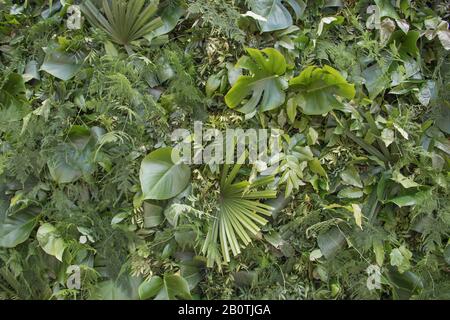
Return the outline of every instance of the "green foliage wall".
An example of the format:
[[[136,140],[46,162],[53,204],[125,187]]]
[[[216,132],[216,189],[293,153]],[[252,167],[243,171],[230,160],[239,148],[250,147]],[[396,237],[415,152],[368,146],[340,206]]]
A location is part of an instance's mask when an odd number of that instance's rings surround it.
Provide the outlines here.
[[[449,123],[450,39],[448,1],[401,0],[319,1],[294,0],[34,1],[0,1],[0,299],[450,299]],[[191,129],[194,121],[202,121],[206,128],[281,129],[282,159],[276,171],[266,174],[260,164],[228,166],[175,164],[169,157],[172,131],[179,128]],[[370,268],[379,270],[379,287],[369,287]],[[79,275],[79,286],[72,286],[74,276]]]

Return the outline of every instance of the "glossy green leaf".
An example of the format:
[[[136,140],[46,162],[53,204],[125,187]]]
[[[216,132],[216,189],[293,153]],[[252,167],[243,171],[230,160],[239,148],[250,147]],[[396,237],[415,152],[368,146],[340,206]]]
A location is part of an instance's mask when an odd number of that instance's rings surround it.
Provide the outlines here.
[[[262,32],[268,32],[285,29],[289,27],[293,24],[293,19],[289,11],[283,3],[287,4],[292,8],[295,13],[297,19],[301,17],[306,7],[305,3],[301,0],[254,0],[249,2],[252,11],[258,15],[265,18],[265,21],[258,21],[260,27]]]
[[[157,226],[161,224],[163,220],[163,209],[159,206],[146,202],[144,202],[144,226],[147,228],[152,228]]]
[[[350,166],[340,174],[341,177],[344,184],[349,185],[360,188],[364,187],[363,186],[361,179],[358,172],[355,167],[351,166]]]
[[[72,55],[52,49],[46,48],[45,50],[46,54],[44,62],[41,67],[40,70],[44,71],[50,74],[59,79],[66,81],[72,78],[78,71],[81,67],[82,60],[80,56]]]
[[[55,227],[49,223],[45,223],[39,227],[36,237],[41,247],[46,253],[55,257],[60,261],[62,261],[63,253],[67,246],[65,242],[58,233]]]
[[[10,73],[5,82],[0,83],[0,110],[2,111],[2,115],[3,121],[16,121],[20,120],[27,115],[30,111],[29,104],[28,100],[26,96],[26,89],[23,77],[21,75],[14,73]]]
[[[172,160],[172,148],[163,148],[155,151],[146,156],[141,163],[140,176],[140,180],[142,192],[145,199],[164,200],[172,198],[182,192],[187,186],[190,180],[191,170],[186,164],[182,163],[175,164]]]
[[[238,111],[248,114],[252,114],[256,111],[266,111],[274,109],[283,104],[285,100],[285,95],[286,83],[281,77],[286,71],[286,63],[285,59],[281,53],[275,49],[269,48],[262,50],[247,48],[246,50],[249,55],[241,58],[237,63],[237,67],[246,69],[250,71],[251,75],[246,75],[240,76],[229,92],[225,95],[225,102],[231,108],[235,108],[239,106],[244,99],[251,95],[251,96]]]
[[[6,211],[0,213],[0,247],[13,248],[20,244],[24,242],[28,239],[36,224],[37,223],[36,214],[33,210],[29,209],[24,209],[20,211],[15,213],[11,216],[7,215]]]
[[[303,70],[300,75],[290,80],[289,85],[292,90],[297,93],[295,99],[298,106],[300,106],[303,112],[308,115],[323,115],[334,109],[338,109],[342,107],[342,103],[337,97],[345,98],[349,100],[353,99],[355,95],[355,90],[354,85],[348,83],[337,70],[329,66],[325,66],[322,68],[311,66]]]

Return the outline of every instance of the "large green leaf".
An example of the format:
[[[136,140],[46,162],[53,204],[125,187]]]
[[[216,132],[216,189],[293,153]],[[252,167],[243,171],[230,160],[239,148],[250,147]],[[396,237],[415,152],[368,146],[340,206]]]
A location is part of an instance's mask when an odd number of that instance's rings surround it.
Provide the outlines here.
[[[187,186],[190,180],[190,169],[185,163],[179,163],[175,164],[172,160],[172,148],[163,148],[155,151],[145,157],[141,164],[140,175],[140,180],[142,192],[145,199],[164,200],[172,198],[182,192]]]
[[[162,9],[160,13],[160,17],[162,21],[163,25],[152,32],[145,36],[145,38],[151,41],[154,38],[168,33],[174,29],[186,10],[182,5],[176,4],[170,4]]]
[[[93,160],[94,156],[94,149],[96,141],[96,136],[93,131],[95,127],[90,130],[87,128],[80,126],[73,126],[68,134],[68,142],[59,144],[49,159],[47,163],[51,176],[57,183],[62,184],[74,182],[84,175],[87,175],[93,172],[94,168],[94,164]]]
[[[82,57],[79,55],[72,55],[62,52],[48,48],[45,49],[46,54],[44,62],[41,67],[40,70],[44,71],[50,74],[59,79],[66,81],[70,79],[77,73],[81,66]]]
[[[139,295],[141,300],[145,300],[149,299],[154,298],[154,300],[188,300],[192,299],[187,281],[180,276],[176,275],[170,275],[166,274],[163,278],[156,276],[152,277],[149,281],[146,281],[141,284],[139,288]]]
[[[385,17],[389,17],[395,19],[400,19],[399,15],[398,14],[395,9],[390,0],[374,0],[380,11],[379,16],[381,17],[379,18]]]
[[[106,280],[98,284],[95,289],[91,294],[90,299],[97,300],[138,300],[139,298],[138,290],[139,286],[142,282],[141,277],[123,276],[116,280]]]
[[[288,4],[294,11],[297,19],[301,17],[306,7],[305,3],[301,0],[254,0],[249,2],[252,11],[260,16],[265,18],[267,21],[258,21],[260,27],[262,32],[268,32],[285,29],[289,27],[293,24],[293,19],[288,9],[284,6],[283,2]]]
[[[291,88],[298,92],[293,99],[299,107],[300,106],[303,112],[308,115],[323,115],[334,109],[338,109],[342,107],[342,103],[336,98],[337,96],[351,100],[355,95],[355,89],[353,84],[349,84],[343,76],[336,70],[328,65],[322,68],[311,66],[305,69],[300,75],[290,80],[289,84]]]
[[[0,247],[12,248],[22,243],[28,239],[37,222],[36,217],[36,211],[29,209],[24,209],[11,216],[7,215],[6,211],[0,213]]]
[[[30,110],[28,101],[26,97],[26,90],[24,80],[22,76],[15,73],[10,73],[6,81],[0,89],[0,109],[2,112],[2,121],[17,121],[22,119]]]
[[[58,233],[56,228],[52,224],[46,223],[39,227],[36,237],[41,247],[46,253],[55,257],[60,261],[62,261],[62,257],[65,250],[67,246],[65,242]]]
[[[235,67],[246,69],[250,71],[251,75],[244,75],[239,77],[237,81],[225,97],[226,104],[231,108],[235,108],[241,104],[241,102],[251,94],[251,97],[238,111],[248,114],[253,114],[256,110],[263,111],[273,110],[283,104],[285,100],[285,94],[286,84],[284,80],[281,76],[286,72],[286,60],[280,52],[274,49],[270,48],[262,50],[247,48],[246,50],[249,55],[241,58]],[[260,106],[257,110],[258,104]]]

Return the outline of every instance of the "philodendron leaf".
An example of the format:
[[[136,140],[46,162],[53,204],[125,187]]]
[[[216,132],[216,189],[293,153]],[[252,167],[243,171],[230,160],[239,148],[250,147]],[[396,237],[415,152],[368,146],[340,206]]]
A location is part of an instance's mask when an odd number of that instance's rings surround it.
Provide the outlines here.
[[[300,75],[290,80],[289,84],[297,93],[294,99],[298,106],[300,106],[304,113],[308,115],[323,115],[334,109],[341,109],[342,103],[336,98],[337,96],[351,100],[355,95],[355,89],[353,84],[348,83],[344,77],[336,70],[328,65],[322,68],[311,66],[305,69]]]
[[[13,216],[7,216],[6,211],[0,214],[0,247],[13,248],[22,243],[28,239],[37,222],[35,213],[28,209],[25,209],[15,213]]]
[[[148,281],[142,283],[139,288],[139,295],[141,300],[145,300],[149,299],[154,298],[154,300],[188,300],[192,299],[190,293],[189,286],[186,280],[180,276],[173,274],[175,275],[166,275],[162,278],[158,276],[154,276]]]
[[[40,70],[44,71],[50,74],[59,79],[66,81],[72,78],[81,67],[81,60],[79,56],[75,55],[71,55],[48,48],[45,48],[44,50],[46,54],[44,62],[41,67]]]
[[[174,163],[172,160],[172,148],[162,148],[151,153],[145,157],[141,164],[140,175],[140,179],[141,187],[144,199],[162,200],[166,200],[174,197],[183,191],[187,186],[190,180],[191,170],[185,163]]]
[[[250,2],[251,11],[259,16],[264,17],[266,21],[258,20],[258,23],[262,32],[268,32],[285,29],[289,27],[293,24],[293,19],[288,9],[284,6],[283,2],[288,4],[294,11],[297,19],[299,19],[303,13],[306,7],[305,3],[301,0],[254,0]]]
[[[48,223],[44,223],[46,224],[41,225],[37,232],[37,239],[39,244],[46,253],[55,257],[60,261],[62,261],[62,257],[65,249],[67,245],[63,239],[59,235],[56,228],[52,225]]]
[[[226,94],[225,99],[226,104],[231,108],[235,108],[239,106],[241,102],[251,94],[251,96],[238,111],[248,114],[254,114],[257,110],[262,111],[266,111],[274,109],[283,104],[285,100],[285,94],[286,84],[284,80],[281,76],[286,72],[286,61],[283,55],[275,49],[269,48],[262,50],[247,48],[246,50],[249,55],[241,58],[235,67],[246,69],[250,71],[251,75],[241,75],[230,91]]]

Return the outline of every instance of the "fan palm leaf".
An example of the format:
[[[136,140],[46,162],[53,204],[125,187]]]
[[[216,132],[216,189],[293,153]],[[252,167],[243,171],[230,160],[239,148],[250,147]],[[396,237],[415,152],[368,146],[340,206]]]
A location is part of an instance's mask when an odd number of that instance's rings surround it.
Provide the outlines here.
[[[212,267],[215,263],[220,266],[223,262],[227,263],[230,262],[230,250],[233,256],[235,256],[241,253],[241,249],[248,245],[252,240],[252,236],[255,236],[268,221],[263,216],[270,216],[274,208],[259,201],[265,199],[271,199],[276,197],[276,191],[272,190],[266,190],[258,191],[257,188],[266,186],[274,180],[273,176],[264,177],[252,182],[246,181],[234,182],[241,167],[241,164],[235,164],[232,168],[228,165],[224,165],[222,172],[220,184],[220,197],[217,204],[217,210],[207,234],[207,236],[202,248],[202,253],[206,254],[208,267]]]
[[[109,0],[103,0],[102,5],[104,14],[89,0],[82,3],[80,8],[92,25],[105,31],[110,37],[113,42],[126,47],[130,46],[131,42],[135,41],[149,34],[156,29],[162,26],[163,22],[160,17],[154,17],[158,8],[159,0],[152,0],[149,5],[145,7],[145,0],[135,0],[131,1],[117,0],[107,1]]]

